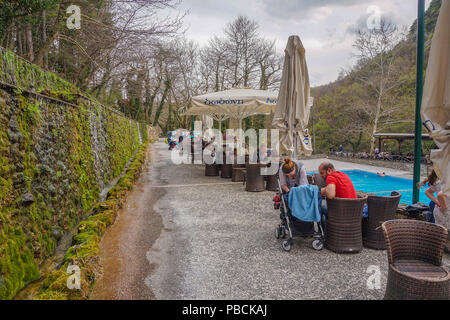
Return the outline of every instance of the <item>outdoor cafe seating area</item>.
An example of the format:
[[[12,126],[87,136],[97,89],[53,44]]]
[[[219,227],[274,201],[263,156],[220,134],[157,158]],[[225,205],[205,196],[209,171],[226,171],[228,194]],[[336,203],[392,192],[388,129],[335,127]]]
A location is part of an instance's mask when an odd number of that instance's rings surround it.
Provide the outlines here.
[[[344,199],[332,196],[324,200],[328,213],[323,221],[319,220],[319,226],[324,229],[313,244],[315,250],[320,251],[322,238],[326,249],[337,254],[356,254],[364,250],[386,250],[389,267],[385,299],[421,299],[450,300],[450,271],[441,263],[448,238],[448,230],[441,225],[412,219],[401,219],[396,215],[402,195],[393,189],[388,197],[361,193],[355,198]],[[310,95],[309,81],[298,83],[291,79],[308,79],[306,64],[304,57],[304,48],[298,36],[291,36],[287,43],[285,66],[279,94],[268,91],[239,89],[220,92],[192,98],[192,108],[185,114],[190,115],[209,115],[220,121],[230,118],[243,119],[252,115],[273,113],[272,127],[280,130],[281,134],[280,139],[282,146],[295,160],[297,150],[306,155],[312,154],[312,146],[307,128],[313,99]],[[243,191],[249,192],[277,191],[283,200],[278,170],[270,176],[261,175],[261,168],[267,164],[251,161],[247,156],[245,164],[223,162],[205,165],[205,176],[225,178],[237,183],[243,182]],[[401,142],[406,139],[413,139],[420,148],[422,133],[416,131],[415,135],[407,134],[378,134],[379,147],[374,155],[344,152],[342,148],[337,155],[341,157],[372,159],[390,161],[414,162],[414,183],[415,197],[414,204],[417,200],[421,161],[429,164],[430,157],[419,157],[421,148],[406,155],[401,155]],[[439,154],[435,151],[431,157],[436,167],[442,174],[441,180],[448,179],[448,146],[440,142],[448,139],[436,139],[436,135],[446,130],[436,130],[444,113],[429,106],[443,105],[444,90],[441,91],[438,102],[434,93],[426,92],[424,102],[423,123],[433,135],[423,135],[429,139],[433,137],[436,144],[440,147]],[[430,74],[427,70],[427,79],[432,85],[447,65],[440,63],[440,52],[449,45],[443,40],[449,29],[446,21],[440,19],[441,29],[436,28],[438,36],[434,39],[429,59]],[[290,227],[290,217],[281,210],[280,218],[286,220],[288,232],[285,227],[277,227],[276,237],[290,238],[282,242],[283,249],[289,252],[294,242]],[[392,154],[381,151],[382,143],[386,139],[398,140],[398,151]],[[309,184],[315,185],[319,188],[325,187],[325,182],[318,173],[308,177]],[[221,105],[220,101],[242,101],[239,105]],[[216,102],[213,107],[203,101],[211,101],[219,97],[220,102]],[[336,155],[333,146],[330,150],[330,155]],[[431,71],[437,74],[433,79],[430,75]],[[426,86],[427,91],[431,91],[431,86]],[[227,158],[225,149],[223,159]],[[448,77],[442,73],[441,78]],[[445,89],[437,83],[440,88]]]
[[[393,191],[390,196],[364,195],[359,195],[357,199],[327,199],[328,213],[325,230],[325,248],[337,254],[356,254],[364,250],[386,250],[389,264],[389,269],[385,299],[450,299],[450,273],[442,264],[442,258],[447,237],[447,229],[427,222],[405,219],[397,219],[396,213],[401,197],[401,193]],[[265,164],[257,163],[250,163],[248,154],[245,164],[237,164],[235,159],[234,163],[226,163],[226,152],[223,152],[224,164],[205,164],[205,176],[217,179],[229,179],[237,184],[242,184],[242,192],[279,191],[278,173],[267,176],[261,175],[260,169]],[[308,175],[308,182],[323,188],[326,184],[319,174]],[[363,206],[367,205],[368,217],[363,217]]]

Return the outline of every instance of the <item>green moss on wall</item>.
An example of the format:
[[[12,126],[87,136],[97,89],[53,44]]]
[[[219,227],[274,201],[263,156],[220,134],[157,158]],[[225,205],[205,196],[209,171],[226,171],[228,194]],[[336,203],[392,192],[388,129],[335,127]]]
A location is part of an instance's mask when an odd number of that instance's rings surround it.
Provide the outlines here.
[[[100,241],[108,226],[113,224],[117,215],[117,211],[124,203],[126,193],[132,189],[133,183],[138,177],[141,171],[145,158],[147,142],[140,148],[125,174],[111,190],[106,201],[99,203],[93,207],[91,216],[78,224],[78,233],[72,237],[72,245],[65,254],[63,263],[60,269],[51,273],[44,281],[37,299],[43,300],[52,299],[64,300],[87,299],[95,283],[96,277],[99,273],[101,268],[99,262],[99,247]],[[81,274],[81,290],[73,290],[67,288],[67,280],[69,276],[65,271],[69,265],[76,265],[80,268]]]
[[[76,100],[77,88],[53,74],[44,72],[35,66],[25,63],[2,51],[0,55],[1,64],[0,80],[28,90],[32,89],[43,94],[74,103],[78,103],[77,107],[57,103],[31,95],[27,95],[20,89],[8,91],[0,89],[0,299],[10,299],[26,284],[40,277],[38,266],[53,253],[62,234],[77,225],[81,218],[96,210],[100,213],[99,222],[82,224],[91,231],[74,239],[81,245],[67,254],[66,260],[90,255],[98,250],[96,244],[105,226],[112,222],[117,205],[112,199],[106,204],[108,211],[95,205],[101,191],[98,181],[99,174],[94,159],[95,147],[92,140],[91,115],[95,113],[105,119],[104,128],[106,145],[99,157],[108,157],[110,165],[101,172],[106,182],[117,176],[138,148],[139,137],[137,124],[122,116],[85,99]],[[147,140],[145,124],[139,128],[143,142]],[[63,298],[59,292],[52,291],[52,298]]]

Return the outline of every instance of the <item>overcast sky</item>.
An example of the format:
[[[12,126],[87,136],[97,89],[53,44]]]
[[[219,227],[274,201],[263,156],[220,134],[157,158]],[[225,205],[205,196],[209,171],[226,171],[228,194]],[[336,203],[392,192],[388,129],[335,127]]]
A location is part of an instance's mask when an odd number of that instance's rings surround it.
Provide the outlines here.
[[[417,0],[183,0],[178,10],[183,11],[189,10],[184,20],[188,38],[194,40],[201,45],[206,44],[213,35],[222,35],[225,26],[241,14],[259,23],[261,35],[265,38],[276,41],[277,50],[283,53],[289,35],[298,35],[301,39],[306,50],[306,56],[309,72],[311,85],[315,86],[329,83],[337,78],[341,68],[347,68],[354,63],[352,56],[354,36],[352,32],[356,26],[367,25],[368,17],[374,15],[375,10],[372,6],[376,6],[381,13],[400,25],[404,25],[409,28],[417,16]],[[431,1],[431,0],[426,0],[426,9]]]

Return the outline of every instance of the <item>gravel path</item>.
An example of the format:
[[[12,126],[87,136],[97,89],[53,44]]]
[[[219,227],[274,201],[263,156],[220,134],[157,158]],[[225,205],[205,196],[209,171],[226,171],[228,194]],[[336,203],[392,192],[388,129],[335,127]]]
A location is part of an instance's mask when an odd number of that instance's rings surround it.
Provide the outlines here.
[[[170,152],[162,142],[151,145],[151,162],[147,163],[144,172],[129,197],[126,208],[120,212],[118,220],[102,240],[101,259],[105,269],[103,278],[98,281],[92,298],[97,299],[381,299],[384,293],[387,274],[387,252],[365,249],[359,254],[336,254],[328,250],[314,251],[311,246],[311,239],[295,239],[292,251],[287,253],[282,250],[280,243],[275,237],[275,228],[279,221],[279,211],[274,211],[272,202],[273,192],[246,193],[242,183],[231,183],[229,179],[217,177],[204,177],[204,165],[175,165],[170,163]],[[380,289],[367,289],[367,281],[371,274],[366,272],[369,266],[377,266],[381,273]],[[447,254],[443,263],[450,265]]]

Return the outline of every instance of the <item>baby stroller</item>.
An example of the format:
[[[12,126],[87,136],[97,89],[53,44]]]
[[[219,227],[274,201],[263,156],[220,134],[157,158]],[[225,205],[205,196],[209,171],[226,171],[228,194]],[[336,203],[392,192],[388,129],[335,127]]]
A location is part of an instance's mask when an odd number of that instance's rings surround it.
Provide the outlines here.
[[[322,250],[324,246],[324,234],[322,220],[319,222],[305,222],[293,216],[291,210],[285,200],[282,191],[280,180],[278,179],[279,190],[273,200],[274,202],[274,209],[280,210],[280,218],[281,222],[276,229],[276,238],[278,239],[282,238],[282,248],[288,252],[292,249],[293,241],[293,237],[301,237],[306,238],[311,237],[313,238],[312,245],[313,249],[318,250]]]

